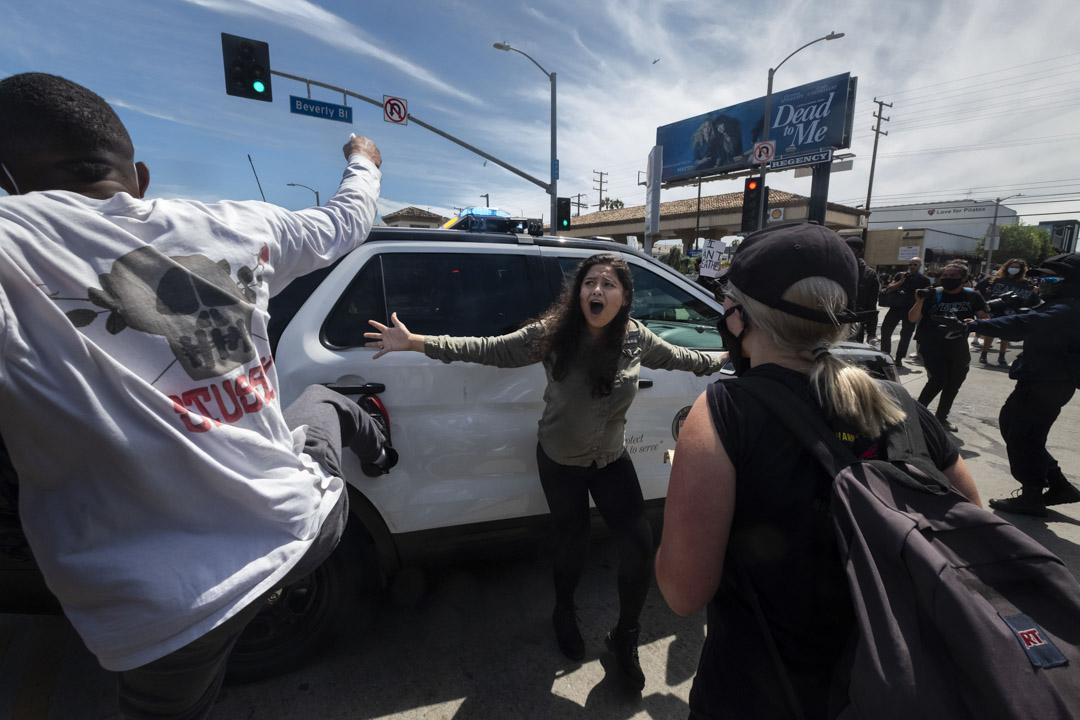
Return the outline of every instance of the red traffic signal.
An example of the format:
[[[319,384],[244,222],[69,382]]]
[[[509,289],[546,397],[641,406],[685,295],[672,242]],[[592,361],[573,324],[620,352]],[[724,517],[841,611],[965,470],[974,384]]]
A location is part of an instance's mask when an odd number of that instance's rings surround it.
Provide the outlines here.
[[[752,191],[757,189],[759,181],[756,179],[748,179],[745,186],[745,190],[749,190]]]

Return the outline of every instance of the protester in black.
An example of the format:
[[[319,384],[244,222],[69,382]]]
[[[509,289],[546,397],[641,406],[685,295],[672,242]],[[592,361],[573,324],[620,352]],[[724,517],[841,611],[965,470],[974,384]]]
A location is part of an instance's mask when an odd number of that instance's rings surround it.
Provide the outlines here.
[[[864,256],[864,242],[859,238],[850,237],[845,239],[846,244],[851,248],[857,258],[858,282],[855,306],[856,312],[865,313],[868,319],[856,325],[857,330],[852,338],[857,342],[861,342],[865,340],[874,345],[877,341],[877,319],[878,295],[880,288],[876,272],[865,263]]]
[[[1041,517],[1047,515],[1046,506],[1080,502],[1080,491],[1066,479],[1057,461],[1046,449],[1048,433],[1065,405],[1073,396],[1080,381],[1080,255],[1064,254],[1050,258],[1032,272],[1043,276],[1040,281],[1042,304],[1029,312],[968,323],[967,328],[983,335],[1024,341],[1024,351],[1013,363],[1009,375],[1018,382],[999,413],[999,427],[1006,444],[1011,474],[1022,485],[1020,494],[1010,498],[990,500],[991,508]]]
[[[834,531],[820,532],[827,505],[816,498],[818,486],[831,480],[793,434],[739,385],[743,376],[770,376],[805,389],[806,397],[859,457],[884,456],[889,434],[917,421],[923,429],[931,458],[963,494],[978,504],[978,491],[950,438],[923,407],[918,418],[907,418],[891,396],[861,368],[846,365],[828,349],[847,335],[856,291],[856,263],[836,234],[816,225],[795,225],[760,231],[743,240],[729,270],[721,329],[729,352],[749,365],[734,378],[713,384],[695,403],[681,431],[675,453],[665,508],[663,537],[656,559],[657,582],[670,608],[684,616],[708,606],[708,632],[690,699],[690,718],[788,718],[793,716],[745,585],[739,581],[735,557],[746,571],[798,702],[807,719],[827,716],[830,685],[855,620]]]
[[[881,325],[880,349],[887,354],[891,354],[892,335],[897,325],[901,325],[900,338],[895,357],[897,368],[902,367],[915,326],[908,317],[911,308],[916,302],[915,291],[931,286],[930,280],[922,274],[922,258],[914,257],[909,263],[907,271],[895,275],[885,291],[899,296],[889,308]]]
[[[927,407],[940,392],[941,396],[935,415],[945,429],[956,432],[956,426],[948,420],[949,412],[969,369],[970,360],[965,331],[942,328],[942,322],[947,319],[989,318],[985,301],[977,291],[963,286],[969,271],[965,264],[953,263],[942,269],[939,288],[929,288],[920,292],[920,297],[909,313],[909,321],[919,323],[916,336],[928,378],[918,400]]]
[[[995,318],[1017,314],[1021,307],[1029,307],[1038,294],[1037,287],[1027,276],[1028,265],[1022,258],[1012,258],[1000,266],[997,272],[976,284],[975,288],[988,302],[990,315]],[[1002,337],[999,341],[999,350],[998,365],[1004,366],[1008,364],[1005,357],[1010,341]],[[992,346],[993,338],[986,336],[979,360],[984,364],[988,362],[987,355]]]

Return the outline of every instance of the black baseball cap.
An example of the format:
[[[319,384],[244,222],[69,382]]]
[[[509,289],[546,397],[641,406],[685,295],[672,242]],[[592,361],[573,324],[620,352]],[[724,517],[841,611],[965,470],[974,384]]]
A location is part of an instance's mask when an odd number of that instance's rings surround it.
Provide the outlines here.
[[[1043,262],[1036,268],[1030,270],[1029,275],[1044,277],[1060,277],[1067,281],[1080,281],[1080,255],[1069,253],[1064,253],[1049,258]]]
[[[831,230],[815,224],[790,224],[755,232],[747,236],[738,246],[723,278],[748,296],[765,305],[802,318],[829,324],[840,324],[860,321],[854,312],[858,273],[855,255],[840,236]],[[807,307],[788,302],[781,297],[793,284],[805,278],[819,276],[838,282],[848,297],[847,309],[838,313],[835,321],[825,310]]]

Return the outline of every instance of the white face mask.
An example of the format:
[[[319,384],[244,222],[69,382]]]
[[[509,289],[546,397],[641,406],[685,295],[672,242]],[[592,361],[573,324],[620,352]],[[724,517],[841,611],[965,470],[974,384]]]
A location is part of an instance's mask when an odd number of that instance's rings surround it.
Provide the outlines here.
[[[15,195],[20,195],[21,193],[17,184],[10,172],[7,168],[6,165],[0,162],[0,169],[2,169],[4,173],[13,187]]]
[[[1015,275],[1019,274],[1020,270],[1020,268],[1014,267],[1009,267],[1006,272],[1010,275]]]

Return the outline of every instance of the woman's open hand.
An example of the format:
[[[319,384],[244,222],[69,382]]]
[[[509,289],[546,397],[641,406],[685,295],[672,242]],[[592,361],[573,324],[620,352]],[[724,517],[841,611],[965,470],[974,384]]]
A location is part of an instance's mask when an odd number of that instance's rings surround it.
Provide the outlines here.
[[[379,352],[372,358],[377,359],[389,352],[423,349],[424,336],[411,334],[404,324],[399,319],[395,311],[391,316],[392,326],[388,326],[373,320],[369,320],[369,324],[379,332],[366,332],[363,337],[373,341],[364,343],[366,348],[378,348]]]

